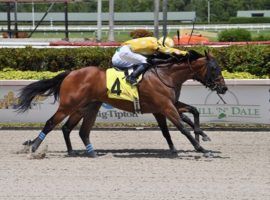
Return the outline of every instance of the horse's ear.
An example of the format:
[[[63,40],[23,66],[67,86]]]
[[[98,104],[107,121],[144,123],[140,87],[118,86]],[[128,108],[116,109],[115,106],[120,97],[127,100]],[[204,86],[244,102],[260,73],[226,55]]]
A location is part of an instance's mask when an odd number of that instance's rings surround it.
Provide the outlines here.
[[[208,60],[210,59],[209,56],[209,48],[208,51],[204,50],[205,56]]]

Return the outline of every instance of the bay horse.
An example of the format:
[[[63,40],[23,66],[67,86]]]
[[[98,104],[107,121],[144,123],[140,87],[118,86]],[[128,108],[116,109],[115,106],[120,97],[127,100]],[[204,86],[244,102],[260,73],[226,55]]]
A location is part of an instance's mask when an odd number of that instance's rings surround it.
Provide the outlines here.
[[[130,112],[134,112],[133,102],[108,98],[106,84],[106,75],[105,70],[95,66],[90,66],[69,72],[64,72],[51,79],[41,80],[30,84],[23,88],[19,96],[20,102],[18,106],[18,111],[23,112],[31,107],[31,103],[35,97],[39,95],[46,96],[54,95],[55,100],[59,98],[59,106],[55,114],[48,120],[40,133],[31,145],[31,151],[35,152],[46,136],[55,126],[68,116],[80,118],[83,116],[85,122],[91,124],[84,127],[84,121],[82,127],[87,128],[84,132],[88,134],[83,141],[89,154],[96,155],[93,146],[90,142],[89,137],[89,133],[95,121],[99,108],[103,102],[111,105],[116,108]],[[219,66],[213,56],[206,52],[204,56],[194,51],[193,50],[185,61],[177,62],[173,62],[148,70],[144,75],[143,79],[138,86],[142,113],[153,113],[160,122],[169,119],[181,133],[185,135],[197,151],[205,153],[207,152],[182,124],[178,110],[184,109],[178,101],[177,89],[188,79],[194,79],[201,82],[202,84],[218,93],[223,94],[227,91],[227,88]]]
[[[83,119],[79,132],[80,137],[84,144],[89,144],[89,139],[90,131],[93,125],[94,125],[95,117],[97,113],[98,109],[96,110],[90,107],[83,112],[76,112],[69,116],[69,117],[65,124],[61,127],[63,134],[64,138],[67,149],[68,155],[73,156],[77,154],[74,152],[71,144],[70,135],[71,132],[79,122]],[[204,133],[200,127],[200,123],[199,114],[198,110],[193,106],[184,103],[177,100],[177,104],[179,105],[178,112],[182,120],[186,123],[194,130],[196,140],[199,144],[199,135],[201,135],[203,141],[211,141],[211,139]],[[159,126],[172,154],[177,154],[177,151],[172,141],[167,124],[166,117],[160,113],[153,113],[154,116]],[[176,99],[179,99],[180,94],[181,90],[181,86],[176,89]],[[194,118],[194,122],[186,115],[182,113],[187,112],[192,114]],[[34,141],[29,140],[23,143],[24,145],[28,145],[34,142]]]
[[[83,121],[79,131],[79,134],[84,144],[86,145],[90,143],[89,138],[90,133],[91,129],[94,124],[96,117],[95,117],[97,113],[98,109],[94,109],[90,106],[82,112],[76,112],[69,116],[69,117],[65,124],[61,128],[63,133],[67,150],[68,155],[75,156],[76,154],[72,147],[70,138],[70,134],[73,129],[81,120],[83,117]],[[203,136],[202,137],[203,141],[211,141],[211,139],[204,133],[200,127],[199,118],[199,112],[195,107],[178,101],[179,107],[178,111],[181,119],[185,122],[194,130],[195,136],[196,141],[199,142],[199,135]],[[166,117],[159,113],[153,113],[154,116],[161,130],[163,135],[167,142],[171,153],[173,154],[177,154],[177,151],[172,141],[167,124]],[[194,118],[194,124],[190,118],[182,112],[188,112],[192,114]],[[33,144],[35,140],[28,140],[23,143],[23,145],[29,145]],[[90,155],[86,150],[86,155],[92,157],[96,157],[95,152],[90,152]],[[179,99],[181,88],[176,88],[177,99]]]

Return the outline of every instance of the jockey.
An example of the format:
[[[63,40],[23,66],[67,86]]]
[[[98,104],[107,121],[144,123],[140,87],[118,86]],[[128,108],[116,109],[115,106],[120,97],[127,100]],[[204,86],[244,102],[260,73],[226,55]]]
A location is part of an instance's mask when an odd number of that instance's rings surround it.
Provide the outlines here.
[[[125,42],[118,48],[112,58],[112,64],[116,67],[121,69],[128,68],[134,65],[137,65],[137,67],[128,77],[127,75],[126,81],[133,85],[137,85],[137,78],[148,69],[150,65],[147,61],[147,56],[153,55],[158,52],[170,55],[185,56],[187,53],[187,51],[183,51],[173,48],[174,44],[173,40],[167,36],[163,45],[163,36],[158,40],[154,37],[143,37],[141,38],[133,39]]]

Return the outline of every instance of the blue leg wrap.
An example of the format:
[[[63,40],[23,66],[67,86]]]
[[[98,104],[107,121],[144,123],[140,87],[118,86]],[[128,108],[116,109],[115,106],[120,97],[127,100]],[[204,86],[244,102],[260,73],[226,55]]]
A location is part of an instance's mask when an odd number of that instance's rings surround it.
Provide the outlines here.
[[[39,139],[43,141],[45,139],[46,135],[45,133],[41,132],[40,133],[38,137]]]
[[[90,153],[90,152],[94,151],[94,148],[92,144],[88,144],[86,147],[87,152]]]

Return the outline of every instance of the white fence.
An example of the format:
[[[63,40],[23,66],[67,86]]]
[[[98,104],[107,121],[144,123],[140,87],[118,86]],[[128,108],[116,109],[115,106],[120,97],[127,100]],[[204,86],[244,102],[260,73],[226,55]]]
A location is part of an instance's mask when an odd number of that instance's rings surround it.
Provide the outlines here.
[[[201,24],[203,25],[197,24],[195,26],[195,30],[212,30],[216,31],[230,29],[234,29],[241,28],[239,29],[258,30],[266,30],[270,29],[270,25],[269,23],[265,23],[263,24]],[[114,28],[115,31],[125,31],[123,32],[139,29],[153,30],[155,26],[151,25],[115,25]],[[70,25],[69,27],[69,31],[75,31],[79,32],[90,31],[96,31],[98,26],[94,25],[77,25],[79,26]],[[37,30],[46,32],[47,31],[63,31],[65,30],[65,26],[59,26],[51,24],[50,26],[39,26]],[[187,29],[191,30],[193,27],[193,25],[186,25],[182,24],[180,25],[168,25],[168,30],[176,30]],[[18,28],[19,31],[31,31],[35,28],[33,26],[21,25]],[[103,25],[102,28],[103,31],[107,31],[109,30],[109,26],[107,25]],[[0,24],[0,28],[3,32],[7,30],[7,26],[1,25]],[[162,26],[159,26],[159,29],[162,30]]]
[[[218,97],[216,93],[210,91],[196,81],[188,81],[184,84],[181,95],[180,101],[194,105],[199,110],[201,122],[214,123],[249,123],[270,124],[270,79],[264,80],[226,80],[229,90],[225,95],[222,95],[223,101]],[[17,98],[18,90],[33,81],[0,81],[0,122],[46,122],[56,110],[57,104],[53,104],[53,98],[44,99],[40,98],[36,101],[28,112],[23,114],[15,113],[18,100]],[[116,122],[126,122],[135,123],[142,122],[153,122],[155,121],[152,115],[150,114],[139,115],[119,110],[114,108],[109,105],[103,104],[98,114],[97,122],[115,123]]]

